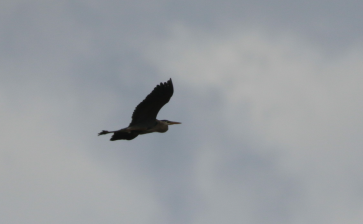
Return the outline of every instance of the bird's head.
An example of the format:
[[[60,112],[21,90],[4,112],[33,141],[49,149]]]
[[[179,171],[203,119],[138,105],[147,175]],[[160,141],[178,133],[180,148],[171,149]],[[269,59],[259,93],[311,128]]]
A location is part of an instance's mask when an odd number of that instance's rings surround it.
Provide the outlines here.
[[[163,122],[167,124],[168,125],[181,124],[181,122],[177,122],[166,120],[160,120]]]

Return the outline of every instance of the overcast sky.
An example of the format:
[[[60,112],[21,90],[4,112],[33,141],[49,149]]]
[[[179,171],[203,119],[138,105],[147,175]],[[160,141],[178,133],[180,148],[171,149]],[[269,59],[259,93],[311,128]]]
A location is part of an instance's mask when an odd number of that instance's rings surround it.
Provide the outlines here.
[[[363,29],[363,2],[352,0],[267,1],[263,0],[192,0],[179,1],[157,0],[113,1],[107,0],[42,1],[1,0],[0,8],[0,223],[13,224],[77,224],[121,223],[144,224],[242,224],[320,224],[363,223],[363,217]],[[102,130],[117,130],[129,124],[133,110],[157,84],[173,78],[175,92],[171,100],[159,113],[158,118],[182,122],[182,125],[171,126],[167,133],[140,136],[131,141],[109,141],[110,136],[96,136]]]

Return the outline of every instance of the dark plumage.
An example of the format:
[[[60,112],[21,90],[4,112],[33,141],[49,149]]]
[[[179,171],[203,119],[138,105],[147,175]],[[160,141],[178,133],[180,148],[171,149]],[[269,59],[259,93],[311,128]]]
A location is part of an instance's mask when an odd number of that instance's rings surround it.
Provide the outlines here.
[[[102,131],[97,135],[102,135],[110,133],[114,133],[110,141],[121,140],[131,140],[135,138],[140,134],[145,134],[154,132],[158,132],[162,133],[168,131],[168,125],[176,124],[180,124],[180,122],[174,122],[166,120],[157,120],[156,118],[158,113],[163,106],[168,103],[174,92],[172,80],[170,78],[167,82],[158,84],[154,89],[135,109],[132,116],[132,120],[128,127],[117,131]]]

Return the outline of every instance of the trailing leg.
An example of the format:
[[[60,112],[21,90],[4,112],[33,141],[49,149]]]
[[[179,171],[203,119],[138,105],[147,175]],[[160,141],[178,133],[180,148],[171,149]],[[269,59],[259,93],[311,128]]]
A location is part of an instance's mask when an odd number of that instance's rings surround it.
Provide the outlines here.
[[[108,131],[104,130],[97,135],[103,135],[111,133],[114,133],[114,131]]]

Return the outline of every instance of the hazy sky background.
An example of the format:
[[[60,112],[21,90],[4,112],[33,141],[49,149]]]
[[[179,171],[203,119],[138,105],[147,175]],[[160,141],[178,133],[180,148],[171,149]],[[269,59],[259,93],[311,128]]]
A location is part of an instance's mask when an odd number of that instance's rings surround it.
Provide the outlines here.
[[[0,223],[13,224],[115,223],[144,224],[242,224],[320,224],[363,223],[363,217],[363,62],[363,2],[352,0],[265,1],[261,0],[188,1],[146,0],[125,1],[97,0],[49,1],[1,0],[0,6]],[[184,124],[171,126],[167,133],[140,136],[131,141],[109,142],[110,136],[96,136],[102,130],[115,130],[128,125],[134,108],[158,83],[173,79],[175,92],[171,100],[160,112],[158,118],[179,121]]]

